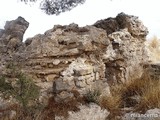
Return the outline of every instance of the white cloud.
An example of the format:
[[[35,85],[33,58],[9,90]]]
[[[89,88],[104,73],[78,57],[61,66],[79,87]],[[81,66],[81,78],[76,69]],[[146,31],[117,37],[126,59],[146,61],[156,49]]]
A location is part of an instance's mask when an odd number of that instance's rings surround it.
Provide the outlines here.
[[[138,16],[149,29],[150,32],[149,37],[155,35],[159,37],[160,37],[160,26],[158,26],[160,20],[160,16],[158,12],[160,8],[159,6],[160,2],[159,0],[86,0],[86,4],[80,5],[72,10],[68,12],[63,13],[58,16],[53,15],[51,16],[46,15],[46,14],[39,9],[38,8],[38,3],[31,5],[32,6],[23,4],[25,3],[17,2],[17,0],[1,0],[0,5],[0,28],[3,28],[5,21],[15,19],[19,16],[21,16],[25,18],[30,24],[30,25],[26,32],[24,36],[24,39],[28,38],[26,37],[31,37],[39,33],[43,33],[47,30],[52,28],[55,24],[69,24],[73,22],[78,24],[81,26],[83,26],[95,23],[97,20],[104,19],[108,17],[115,17],[118,13],[123,12],[129,14]]]

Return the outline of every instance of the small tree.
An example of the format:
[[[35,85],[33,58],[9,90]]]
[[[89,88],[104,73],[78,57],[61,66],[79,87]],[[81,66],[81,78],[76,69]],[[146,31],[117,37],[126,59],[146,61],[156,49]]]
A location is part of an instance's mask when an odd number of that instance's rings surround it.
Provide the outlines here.
[[[77,5],[82,4],[86,1],[84,0],[41,0],[40,8],[45,11],[46,14],[51,15],[55,14],[58,15],[63,12],[69,11],[70,10],[77,6]],[[26,3],[30,1],[31,2],[35,2],[38,0],[21,0],[22,2],[26,2]]]

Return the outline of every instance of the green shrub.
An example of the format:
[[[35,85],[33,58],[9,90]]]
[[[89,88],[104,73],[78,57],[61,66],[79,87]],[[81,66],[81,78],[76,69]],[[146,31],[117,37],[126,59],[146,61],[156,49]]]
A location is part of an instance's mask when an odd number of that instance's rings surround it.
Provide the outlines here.
[[[24,108],[28,107],[30,102],[38,98],[39,97],[40,89],[37,85],[36,86],[32,79],[28,77],[23,73],[20,71],[16,69],[14,65],[7,65],[9,66],[8,69],[10,70],[9,73],[11,77],[11,78],[4,76],[5,75],[0,76],[0,91],[1,93],[2,91],[4,99],[5,98],[9,98],[7,97],[11,96],[17,100]],[[12,78],[13,76],[13,80]]]
[[[13,89],[11,83],[7,82],[6,81],[6,80],[4,76],[0,76],[0,91],[2,92],[6,92],[6,90],[7,90],[9,94],[12,89]]]
[[[85,96],[87,101],[87,102],[91,102],[98,103],[99,95],[100,97],[101,93],[100,90],[95,89],[93,90],[89,90]]]

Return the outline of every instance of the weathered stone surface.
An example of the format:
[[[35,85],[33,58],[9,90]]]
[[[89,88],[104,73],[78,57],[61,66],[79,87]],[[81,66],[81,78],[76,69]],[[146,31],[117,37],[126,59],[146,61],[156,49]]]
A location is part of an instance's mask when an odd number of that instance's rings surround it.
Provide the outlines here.
[[[13,52],[18,49],[19,46],[22,45],[23,36],[25,32],[29,25],[29,24],[24,18],[20,17],[19,16],[16,20],[8,21],[6,23],[4,27],[4,30],[1,30],[0,35],[0,44],[9,49],[11,49],[10,53],[11,52]],[[1,50],[0,52],[2,52]],[[6,50],[5,52],[7,52]]]
[[[53,81],[56,76],[57,78],[57,75],[52,74],[50,75],[45,76],[45,80],[48,81]]]
[[[4,34],[4,30],[2,29],[0,29],[0,37]]]
[[[130,34],[132,34],[132,35],[137,37],[141,36],[139,37],[144,37],[148,34],[148,30],[142,23],[138,18],[137,16],[128,15],[124,13],[121,13],[117,15],[116,18],[110,18],[103,20],[98,21],[93,25],[99,28],[101,28],[105,30],[106,30],[107,34],[111,34],[112,33],[120,30],[121,29],[127,28]]]
[[[143,72],[142,67],[141,65],[140,67],[140,63],[143,62],[147,61],[147,54],[145,54],[145,48],[144,50],[143,39],[141,42],[141,39],[133,37],[128,31],[127,29],[124,29],[117,32],[115,32],[109,35],[109,37],[112,41],[112,46],[113,50],[107,49],[109,50],[108,53],[112,51],[111,56],[108,57],[111,57],[110,61],[106,63],[106,75],[109,81],[113,82],[124,82],[130,78],[133,78],[140,77]],[[140,73],[135,73],[137,71]],[[140,72],[141,70],[142,72],[142,73]]]
[[[53,89],[54,91],[52,92],[57,93],[64,91],[71,91],[75,86],[74,85],[74,81],[72,80],[68,81],[64,81],[62,80],[64,79],[60,78],[56,80],[53,85]],[[73,77],[72,78],[73,80]]]
[[[122,13],[118,14],[116,18],[108,18],[108,19],[99,21],[93,25],[89,26],[82,27],[78,27],[78,25],[73,23],[69,25],[64,26],[58,25],[42,34],[39,34],[33,37],[28,39],[23,43],[22,41],[23,35],[29,24],[21,16],[15,20],[6,23],[5,30],[1,30],[0,35],[0,54],[1,60],[0,67],[1,73],[5,73],[5,66],[8,61],[13,61],[18,65],[16,66],[21,66],[21,70],[27,74],[32,77],[37,85],[41,86],[43,95],[46,91],[46,93],[52,89],[55,94],[55,97],[64,99],[72,96],[72,90],[78,91],[82,96],[89,89],[91,89],[98,83],[102,85],[104,82],[104,86],[101,86],[103,91],[109,91],[107,82],[110,84],[124,82],[130,78],[135,78],[141,76],[141,68],[140,64],[147,60],[147,55],[145,54],[144,45],[145,38],[148,32],[147,28],[139,21],[137,17],[128,15]],[[52,86],[45,83],[52,83]],[[47,85],[43,87],[43,82]]]

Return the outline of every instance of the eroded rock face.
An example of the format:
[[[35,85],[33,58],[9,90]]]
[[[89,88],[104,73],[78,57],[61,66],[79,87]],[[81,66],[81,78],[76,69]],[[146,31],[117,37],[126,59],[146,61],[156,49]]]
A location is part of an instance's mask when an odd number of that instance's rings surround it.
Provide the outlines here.
[[[127,29],[122,29],[122,30],[115,32],[107,36],[110,38],[112,46],[113,51],[109,49],[107,52],[108,53],[112,51],[112,53],[110,57],[111,59],[107,62],[105,63],[106,67],[106,75],[109,81],[116,83],[114,82],[125,82],[125,81],[130,79],[131,78],[133,79],[138,78],[140,77],[143,71],[141,67],[140,68],[140,64],[146,61],[147,61],[148,57],[143,45],[144,39],[137,38],[132,36]]]
[[[117,83],[124,82],[129,79],[131,78],[132,79],[139,78],[142,74],[143,69],[140,66],[141,63],[148,61],[147,51],[146,51],[144,47],[145,47],[144,43],[146,35],[148,34],[148,30],[147,29],[138,18],[139,17],[127,15],[125,13],[121,13],[116,16],[116,18],[110,18],[103,20],[101,20],[95,23],[94,26],[104,29],[107,33],[111,43],[107,50],[103,60],[107,59],[107,61],[109,57],[109,61],[105,62],[106,69],[105,71],[106,77],[110,83]]]
[[[147,56],[144,50],[144,44],[145,38],[148,32],[147,28],[139,21],[137,17],[127,15],[123,13],[117,15],[117,17],[99,21],[92,26],[78,27],[78,25],[74,23],[67,26],[56,25],[51,29],[47,31],[43,34],[39,34],[33,37],[28,39],[23,44],[22,39],[23,35],[28,26],[28,22],[27,22],[21,17],[17,18],[17,20],[6,23],[5,30],[1,30],[0,34],[1,38],[0,46],[4,45],[11,48],[15,48],[17,49],[10,49],[10,53],[7,58],[3,59],[1,63],[1,68],[5,66],[5,60],[9,58],[16,62],[19,65],[23,66],[22,71],[28,74],[33,78],[37,85],[41,86],[43,94],[45,92],[50,93],[54,93],[58,100],[63,99],[70,97],[74,97],[74,93],[71,91],[78,91],[80,95],[85,94],[88,89],[93,89],[97,84],[105,85],[100,87],[102,92],[108,87],[108,83],[111,84],[115,83],[124,82],[130,78],[139,77],[141,74],[141,72],[137,70],[141,69],[140,63],[147,60]],[[3,51],[7,47],[0,47]],[[4,55],[4,51],[0,54]],[[14,50],[14,55],[12,51]]]
[[[8,21],[6,23],[4,27],[4,30],[1,30],[0,33],[0,43],[6,45],[6,47],[8,47],[12,49],[18,47],[18,44],[22,43],[23,37],[24,34],[29,25],[29,24],[24,18],[20,17],[19,16],[16,20]]]
[[[127,28],[129,33],[133,36],[138,37],[142,37],[142,38],[146,36],[148,34],[148,30],[142,23],[138,18],[137,16],[128,15],[122,12],[122,13],[119,14],[115,17],[117,18],[109,18],[102,20],[97,21],[94,25],[95,26],[99,28],[101,28],[105,30],[106,30],[107,34],[111,34],[112,33],[121,30],[119,29],[123,29]]]
[[[110,43],[110,41],[106,34],[104,30],[91,26],[80,28],[76,24],[72,24],[68,26],[55,26],[52,30],[46,31],[44,35],[38,35],[33,38],[26,40],[25,44],[26,44],[25,50],[21,54],[27,59],[25,63],[26,64],[23,70],[34,78],[38,84],[42,82],[52,84],[53,82],[53,92],[57,94],[57,99],[62,98],[66,98],[72,96],[72,91],[77,91],[82,94],[83,94],[94,85],[95,81],[105,79],[105,66],[103,62],[102,57]],[[65,93],[66,90],[69,94]]]

